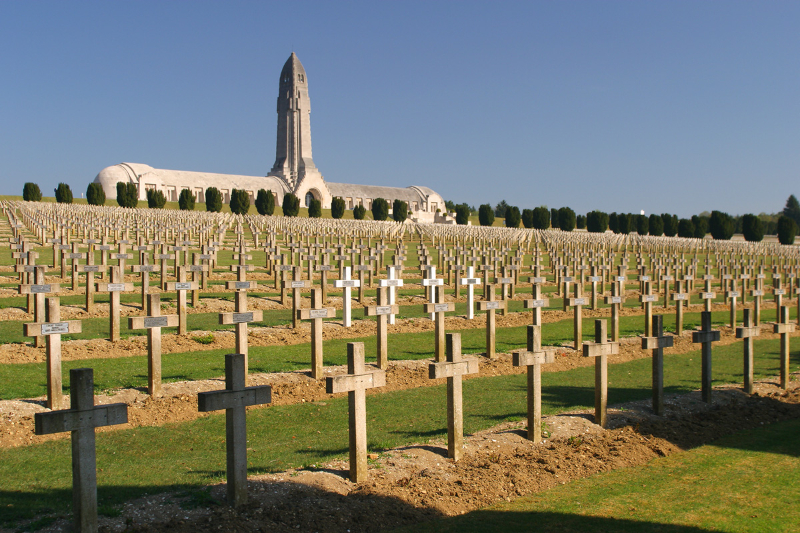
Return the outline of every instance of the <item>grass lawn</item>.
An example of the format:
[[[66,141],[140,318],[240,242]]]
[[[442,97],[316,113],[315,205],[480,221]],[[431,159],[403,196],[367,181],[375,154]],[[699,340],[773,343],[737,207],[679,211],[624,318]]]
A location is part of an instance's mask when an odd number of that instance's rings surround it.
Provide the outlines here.
[[[119,388],[147,387],[147,360],[145,355],[111,359],[88,359],[64,362],[62,366],[64,391],[69,389],[69,368],[91,367],[95,369],[95,390],[100,391]],[[199,343],[197,351],[162,355],[162,381],[166,383],[178,381],[205,379],[224,375],[224,355],[233,349],[203,350]],[[284,372],[310,368],[310,343],[292,345],[254,346],[249,347],[249,367],[251,372]],[[0,399],[27,398],[46,394],[46,363],[0,365]],[[426,359],[433,356],[433,332],[394,334],[389,337],[388,354],[390,360]],[[373,360],[376,349],[376,337],[326,340],[323,344],[325,365],[346,365],[346,343],[351,342],[364,342],[368,362]],[[571,319],[545,324],[543,328],[543,344],[548,345],[572,345],[573,325]],[[496,348],[500,353],[526,347],[526,327],[496,329]],[[463,354],[485,352],[485,328],[461,330]],[[643,329],[643,316],[629,316],[620,319],[620,333],[623,337],[638,335]],[[220,328],[216,323],[216,314],[189,315],[189,326],[197,325],[199,320],[204,319],[202,326],[212,330]],[[86,339],[98,335],[90,333],[91,329],[107,330],[108,321],[104,318],[83,321]],[[700,313],[685,314],[684,325],[687,329],[700,325]],[[593,319],[585,319],[583,325],[584,340],[593,340]],[[729,316],[724,312],[715,312],[712,317],[715,324],[723,323]],[[674,327],[674,314],[664,317],[665,332]],[[273,322],[289,321],[285,311],[277,311]],[[774,315],[774,310],[764,312],[765,320]],[[0,334],[7,334],[2,332],[5,325],[0,322]],[[736,348],[741,354],[741,345],[736,343]],[[270,314],[265,312],[265,319],[270,320]]]
[[[443,519],[404,530],[409,531],[439,533],[462,531],[481,532],[510,531],[564,532],[641,532],[686,533],[704,531],[744,532],[765,531],[797,531],[800,523],[800,486],[797,482],[797,474],[800,470],[800,420],[790,420],[726,437],[714,443],[683,453],[657,459],[646,465],[601,474],[454,518]]]
[[[198,489],[222,478],[225,467],[225,414],[215,414],[190,422],[101,433],[97,437],[99,501],[106,509],[143,494],[174,490]],[[248,413],[249,448],[248,463],[253,474],[312,464],[347,455],[347,398],[337,398],[322,402],[252,409]],[[67,513],[71,502],[70,440],[60,440],[26,447],[0,450],[0,507],[3,511],[1,522],[10,522],[45,512]],[[445,385],[367,396],[369,443],[371,449],[384,449],[446,436]],[[464,383],[464,432],[471,433],[507,421],[524,420],[526,401],[526,376],[522,374],[472,379]],[[585,367],[568,371],[542,374],[543,410],[546,415],[577,408],[591,408],[594,400],[594,367]],[[609,366],[609,402],[614,403],[650,398],[651,363],[648,358]],[[699,388],[700,370],[699,352],[666,357],[665,388],[666,393],[686,392]],[[741,381],[741,346],[733,345],[715,350],[714,373],[717,383]],[[778,369],[778,340],[756,342],[756,376],[774,375]]]

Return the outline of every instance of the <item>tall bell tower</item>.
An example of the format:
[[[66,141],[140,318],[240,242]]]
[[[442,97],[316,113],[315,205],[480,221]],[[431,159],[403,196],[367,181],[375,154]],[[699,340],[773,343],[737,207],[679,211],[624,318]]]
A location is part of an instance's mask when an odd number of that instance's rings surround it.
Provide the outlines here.
[[[308,91],[308,82],[305,69],[293,51],[281,70],[277,103],[278,122],[277,126],[276,159],[269,175],[280,177],[285,180],[291,190],[297,193],[300,186],[307,177],[314,181],[323,179],[313,161],[310,128],[310,103]]]

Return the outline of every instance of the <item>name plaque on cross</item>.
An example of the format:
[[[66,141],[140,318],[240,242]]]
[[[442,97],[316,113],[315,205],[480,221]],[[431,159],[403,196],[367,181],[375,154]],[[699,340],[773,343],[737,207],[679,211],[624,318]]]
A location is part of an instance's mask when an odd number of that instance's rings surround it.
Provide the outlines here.
[[[658,297],[657,295],[642,295],[641,300],[643,302],[653,302],[657,301]]]
[[[337,280],[336,285],[340,287],[357,287],[359,282],[359,280]]]
[[[378,315],[387,315],[391,314],[392,310],[392,306],[377,306],[375,309],[375,314]]]
[[[422,281],[422,285],[425,286],[436,286],[443,285],[443,279],[439,278],[432,278],[430,279],[423,279]]]
[[[313,319],[320,318],[327,318],[328,316],[328,310],[326,309],[312,309],[310,310],[309,311],[309,318]]]
[[[232,313],[232,323],[244,323],[253,321],[253,312],[247,312],[245,313]]]
[[[402,286],[402,280],[398,279],[384,279],[386,280],[381,280],[381,284],[382,286],[391,287],[397,287]]]
[[[168,327],[168,316],[162,316],[160,317],[144,317],[144,328],[148,329],[158,327]]]
[[[136,267],[139,272],[146,272],[150,273],[155,271],[156,266],[154,265],[140,265]]]
[[[495,310],[500,308],[501,301],[487,301],[487,302],[483,302],[483,307],[487,310]]]
[[[683,293],[677,293],[673,295],[673,299],[676,300],[686,300],[687,298],[687,294]]]
[[[599,282],[601,281],[601,277],[599,276],[591,276],[587,278],[589,282]]]
[[[505,278],[498,278],[497,283],[502,284],[509,284],[513,283],[513,278],[507,278],[503,277]]]
[[[646,275],[642,275],[644,276],[639,276],[639,281],[643,281],[644,282],[650,281],[650,276]]]
[[[586,305],[586,298],[573,298],[572,301],[573,301],[573,305],[577,306],[580,305]]]
[[[784,295],[786,294],[786,290],[784,289],[774,289],[773,292],[774,295]]]
[[[190,282],[176,282],[175,285],[175,290],[179,291],[182,290],[191,290],[192,288],[192,283]]]
[[[107,291],[110,292],[122,292],[126,290],[125,285],[124,283],[109,283],[111,284],[107,284]]]
[[[99,272],[99,270],[100,270],[98,265],[85,265],[80,268],[85,272]]]
[[[751,291],[751,295],[754,296],[762,296],[764,295],[764,291],[763,290],[755,289]]]
[[[545,282],[546,281],[544,277],[531,277],[529,281],[534,284],[540,284]]]
[[[618,276],[614,277],[614,280],[618,282],[623,282],[627,281],[627,277],[625,276]]]
[[[238,281],[234,283],[234,288],[238,290],[241,289],[249,289],[250,287],[250,282],[244,282]]]
[[[59,322],[57,323],[45,323],[41,325],[41,335],[64,334],[69,333],[69,322]]]
[[[613,296],[608,298],[607,299],[607,303],[614,304],[621,304],[623,299],[619,296]]]
[[[433,304],[434,312],[448,312],[449,310],[449,304],[445,303],[438,303],[440,304]]]
[[[331,271],[333,268],[333,266],[331,265],[318,265],[316,268],[317,271]]]
[[[731,298],[739,297],[740,295],[739,291],[729,291],[727,294],[728,297]]]
[[[51,291],[51,285],[47,284],[42,284],[38,285],[31,285],[30,288],[30,292],[34,294],[39,293],[50,293]]]
[[[291,288],[304,288],[305,286],[305,282],[303,281],[291,281]]]

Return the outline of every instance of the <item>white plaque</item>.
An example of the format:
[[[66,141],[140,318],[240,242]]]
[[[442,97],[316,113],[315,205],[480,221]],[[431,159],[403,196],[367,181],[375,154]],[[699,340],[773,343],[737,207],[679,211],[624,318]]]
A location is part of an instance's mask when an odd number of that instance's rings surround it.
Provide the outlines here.
[[[311,319],[326,318],[328,317],[328,310],[326,309],[311,309],[309,312],[309,316]]]
[[[69,324],[66,322],[61,322],[57,323],[43,323],[41,326],[41,335],[64,334],[69,333]]]

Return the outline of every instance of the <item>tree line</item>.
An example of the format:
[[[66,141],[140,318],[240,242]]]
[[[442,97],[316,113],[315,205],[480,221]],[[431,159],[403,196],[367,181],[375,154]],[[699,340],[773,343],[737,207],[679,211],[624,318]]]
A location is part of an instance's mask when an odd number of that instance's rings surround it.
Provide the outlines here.
[[[782,244],[793,244],[800,225],[800,202],[791,194],[780,216],[765,220],[751,213],[736,217],[721,211],[713,211],[709,214],[694,215],[690,218],[680,218],[676,215],[667,213],[646,215],[629,213],[606,213],[597,209],[584,215],[577,214],[569,207],[549,209],[545,206],[520,211],[518,207],[509,205],[504,199],[493,208],[490,204],[481,204],[477,211],[479,223],[483,226],[492,226],[497,218],[503,219],[506,227],[517,228],[521,225],[528,229],[559,229],[563,231],[584,230],[595,233],[610,231],[619,234],[637,233],[643,235],[695,238],[703,238],[710,233],[715,240],[730,240],[734,233],[741,233],[748,242],[761,242],[765,235],[776,235]],[[467,224],[475,209],[464,203],[458,204],[447,201],[448,211],[455,211],[456,224]]]

